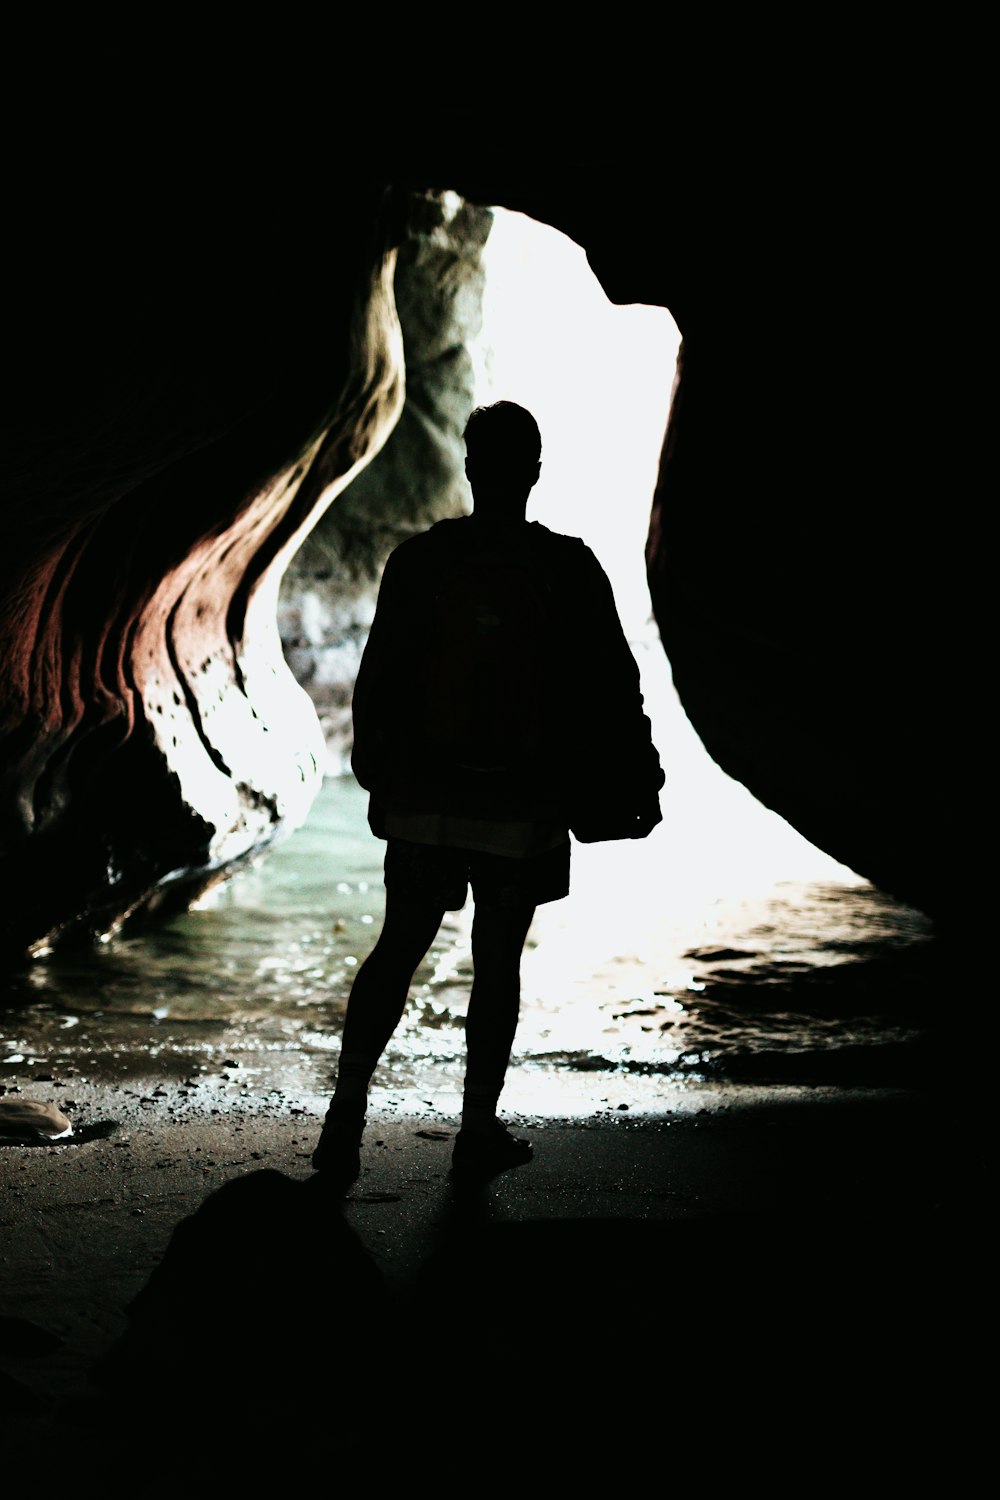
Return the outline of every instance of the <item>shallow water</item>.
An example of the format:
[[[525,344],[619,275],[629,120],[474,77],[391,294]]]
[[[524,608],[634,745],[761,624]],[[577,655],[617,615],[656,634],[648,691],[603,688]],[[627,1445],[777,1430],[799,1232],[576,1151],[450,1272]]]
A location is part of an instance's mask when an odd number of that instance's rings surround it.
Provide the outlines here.
[[[921,1085],[940,978],[939,948],[928,921],[845,872],[846,880],[774,880],[766,870],[749,882],[742,866],[730,873],[731,894],[716,865],[698,874],[669,805],[664,823],[643,843],[574,847],[572,895],[538,911],[524,954],[522,1015],[504,1106],[522,1114],[574,1115],[626,1108],[647,1114],[760,1089]],[[13,979],[0,1026],[0,1084],[22,1086],[84,1075],[90,1083],[213,1077],[234,1099],[299,1097],[314,1107],[328,1091],[352,977],[377,938],[383,909],[382,845],[367,832],[365,793],[348,777],[327,781],[307,823],[263,860],[163,927],[110,939],[92,952],[38,960]],[[414,982],[410,1006],[375,1082],[385,1099],[416,1099],[454,1113],[461,1088],[464,1020],[470,977],[471,902],[464,912],[449,914]]]

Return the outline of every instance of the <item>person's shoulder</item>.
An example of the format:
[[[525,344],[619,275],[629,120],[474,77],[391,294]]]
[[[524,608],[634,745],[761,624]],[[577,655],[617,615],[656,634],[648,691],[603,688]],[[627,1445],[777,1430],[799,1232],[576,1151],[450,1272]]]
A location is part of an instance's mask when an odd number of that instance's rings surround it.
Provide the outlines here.
[[[389,555],[387,566],[391,565],[394,570],[414,565],[445,549],[462,535],[462,524],[468,517],[458,517],[438,521],[425,531],[415,533],[399,543]]]
[[[537,546],[559,560],[561,564],[601,570],[601,566],[595,554],[585,541],[577,536],[556,532],[538,522],[532,522],[531,527],[535,529],[535,541]]]
[[[540,545],[546,546],[556,550],[562,550],[579,554],[588,553],[592,555],[591,550],[581,537],[554,531],[540,522],[530,522],[529,530]]]

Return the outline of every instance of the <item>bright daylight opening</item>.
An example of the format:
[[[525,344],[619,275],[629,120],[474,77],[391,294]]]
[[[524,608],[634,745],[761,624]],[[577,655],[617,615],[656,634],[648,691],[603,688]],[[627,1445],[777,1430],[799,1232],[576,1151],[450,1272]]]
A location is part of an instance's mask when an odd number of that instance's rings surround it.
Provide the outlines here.
[[[759,890],[777,880],[861,879],[813,846],[713,763],[679,705],[653,618],[645,573],[644,546],[679,344],[677,327],[666,309],[610,304],[590,269],[584,251],[560,232],[518,214],[500,210],[485,250],[487,272],[483,332],[477,355],[476,402],[515,399],[535,413],[543,437],[543,473],[529,501],[529,518],[582,538],[591,546],[611,579],[624,629],[641,667],[645,700],[667,778],[661,799],[666,821],[647,841],[661,869],[658,883],[677,884],[676,895],[703,897]],[[585,848],[584,857],[637,856],[639,845]],[[600,701],[594,701],[594,733],[602,734]]]
[[[712,762],[678,702],[652,614],[645,574],[644,545],[679,344],[677,327],[666,309],[610,304],[588,264],[584,251],[556,229],[500,209],[485,250],[487,276],[483,329],[477,357],[476,404],[510,398],[531,409],[538,421],[543,440],[542,475],[529,501],[528,517],[587,541],[611,578],[624,629],[640,666],[645,702],[666,776],[661,798],[664,821],[646,841],[573,847],[573,884],[567,900],[538,909],[523,969],[526,1001],[602,983],[612,989],[620,983],[623,1003],[685,983],[683,950],[700,942],[721,941],[734,912],[765,901],[775,887],[820,882],[863,884],[861,878],[809,843]],[[606,733],[599,698],[594,700],[594,734]]]

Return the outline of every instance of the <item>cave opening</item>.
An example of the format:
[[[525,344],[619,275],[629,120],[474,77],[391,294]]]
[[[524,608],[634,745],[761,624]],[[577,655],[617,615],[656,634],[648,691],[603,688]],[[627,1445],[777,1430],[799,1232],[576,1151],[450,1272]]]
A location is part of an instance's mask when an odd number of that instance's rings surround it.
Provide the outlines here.
[[[780,879],[860,881],[850,870],[814,846],[713,763],[677,701],[653,616],[645,570],[644,547],[680,339],[676,324],[665,308],[613,305],[607,298],[580,247],[556,229],[516,213],[498,209],[483,253],[486,271],[482,334],[475,350],[477,402],[510,397],[534,410],[543,434],[543,468],[528,513],[553,529],[581,536],[596,553],[611,580],[624,630],[640,662],[645,697],[668,776],[662,796],[676,857],[703,897],[762,888]],[[713,587],[711,557],[689,561],[708,591]],[[601,733],[598,707],[594,732]]]
[[[789,974],[812,976],[845,946],[886,930],[921,936],[889,900],[812,845],[713,763],[679,704],[650,608],[642,554],[678,348],[677,330],[665,309],[610,304],[578,246],[554,229],[512,212],[483,210],[492,223],[472,246],[484,269],[481,334],[459,346],[425,318],[423,353],[462,366],[460,393],[428,413],[420,354],[407,362],[408,404],[383,451],[329,507],[335,540],[319,526],[290,566],[278,611],[287,660],[318,706],[329,749],[327,774],[309,817],[291,837],[159,929],[117,935],[84,961],[34,966],[26,980],[32,995],[56,1001],[9,1041],[11,1070],[49,1056],[121,1079],[215,1076],[227,1107],[239,1112],[258,1093],[279,1090],[313,1113],[323,1108],[351,981],[380,931],[383,845],[369,835],[362,791],[345,771],[351,688],[373,608],[376,546],[390,546],[394,523],[415,531],[436,519],[424,493],[400,518],[391,508],[399,473],[424,466],[428,492],[440,485],[434,457],[447,449],[450,513],[463,502],[455,439],[472,403],[510,397],[534,410],[543,434],[543,474],[527,513],[554,529],[582,536],[606,568],[641,672],[645,701],[666,775],[662,824],[643,842],[574,847],[571,896],[538,911],[523,963],[523,1012],[504,1107],[527,1114],[558,1115],[623,1108],[656,1113],[696,1106],[720,1081],[738,1084],[751,1064],[778,1079],[831,1065],[831,1027],[805,1004],[789,1025]],[[455,1117],[461,1090],[464,1017],[471,974],[470,909],[450,916],[416,977],[408,1011],[376,1080],[375,1101]],[[420,323],[420,286],[399,284],[400,307]],[[686,564],[707,592],[713,588],[712,558],[699,555]],[[845,1058],[857,1055],[850,1015],[836,1035]],[[110,1060],[109,1016],[129,1044]],[[592,733],[605,732],[597,696]],[[393,458],[397,431],[412,447]]]

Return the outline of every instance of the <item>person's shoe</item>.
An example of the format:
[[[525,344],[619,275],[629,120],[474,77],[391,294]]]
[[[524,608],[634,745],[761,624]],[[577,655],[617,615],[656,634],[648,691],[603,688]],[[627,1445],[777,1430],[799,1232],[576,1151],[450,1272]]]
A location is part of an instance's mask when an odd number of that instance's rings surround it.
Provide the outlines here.
[[[334,1188],[345,1190],[360,1176],[360,1144],[366,1121],[365,1115],[334,1113],[331,1109],[327,1114],[320,1137],[311,1159],[313,1169],[322,1174],[324,1181]]]
[[[458,1175],[488,1177],[500,1171],[522,1165],[532,1159],[534,1149],[526,1139],[512,1136],[500,1120],[495,1118],[492,1128],[484,1131],[461,1129],[456,1137],[452,1158],[452,1171]]]

